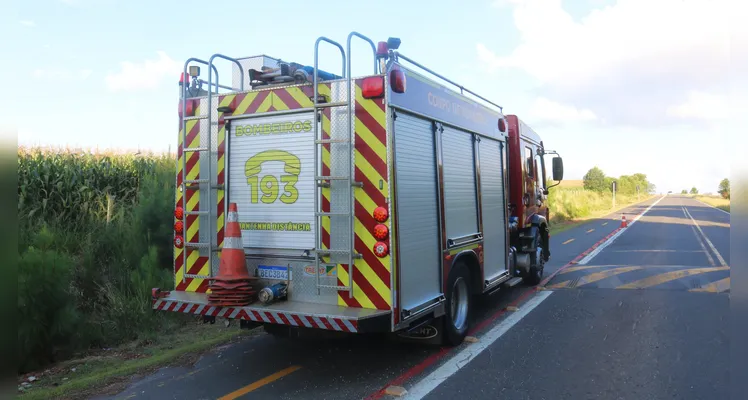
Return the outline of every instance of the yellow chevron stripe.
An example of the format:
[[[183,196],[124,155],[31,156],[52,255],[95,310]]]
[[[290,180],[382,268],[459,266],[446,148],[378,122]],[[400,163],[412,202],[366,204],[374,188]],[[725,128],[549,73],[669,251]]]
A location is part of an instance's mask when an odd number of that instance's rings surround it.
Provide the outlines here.
[[[376,307],[371,301],[364,293],[364,291],[353,281],[353,293],[354,297],[363,308],[377,309]],[[341,265],[338,265],[338,276],[341,281],[345,285],[347,285],[349,278],[347,269]],[[342,296],[349,296],[345,293],[343,294],[338,294],[338,305],[347,306]]]
[[[356,149],[354,159],[355,164],[358,168],[366,177],[370,182],[371,185],[375,188],[386,198],[388,197],[388,185],[384,184],[382,189],[379,188],[379,180],[386,181],[374,168],[362,154]],[[361,190],[357,190],[356,195],[356,199],[360,195],[367,195]]]
[[[313,107],[313,102],[309,98],[302,90],[301,88],[297,87],[287,89],[287,92],[303,107]]]
[[[233,115],[239,115],[244,114],[254,99],[258,96],[258,92],[249,92],[237,107],[235,111],[234,109]]]
[[[175,271],[175,285],[181,281],[183,277],[185,269],[183,265],[178,271]],[[175,246],[175,254],[174,259],[175,261],[180,258],[184,256],[182,255],[183,249],[177,249]]]
[[[188,286],[185,291],[190,292],[196,292],[200,285],[205,279],[192,279],[191,283]],[[205,265],[198,271],[197,275],[209,275],[210,271],[210,264],[206,261]],[[197,262],[197,256],[194,261],[192,261],[190,265],[194,265],[195,262]],[[196,254],[199,252],[195,252],[192,254]]]
[[[228,95],[225,95],[221,100],[219,104],[219,106],[227,106],[235,99],[236,95],[232,94]]]
[[[367,99],[363,98],[362,94],[362,90],[360,86],[356,85],[356,100],[373,118],[376,121],[384,128],[386,123],[386,112],[377,105],[374,100]]]
[[[372,149],[374,153],[384,161],[386,160],[386,148],[384,144],[360,121],[357,117],[355,120],[355,130],[359,137]]]
[[[265,99],[260,105],[257,110],[256,113],[260,113],[267,112],[269,109],[273,104],[273,97],[275,97],[271,94],[272,95],[268,95]]]
[[[371,285],[388,304],[391,304],[390,295],[390,291],[385,284],[373,270],[371,266],[362,259],[358,259],[354,262],[357,268]],[[376,242],[372,235],[368,231],[358,219],[355,220],[355,232],[361,241],[362,240],[367,248],[372,248]],[[387,258],[382,258],[382,263],[389,272],[389,262]]]
[[[269,97],[272,97],[271,103],[276,110],[280,111],[287,110],[289,109],[288,105],[285,104],[279,96],[277,96],[275,92],[272,92]],[[283,90],[285,89],[281,89],[279,90]]]

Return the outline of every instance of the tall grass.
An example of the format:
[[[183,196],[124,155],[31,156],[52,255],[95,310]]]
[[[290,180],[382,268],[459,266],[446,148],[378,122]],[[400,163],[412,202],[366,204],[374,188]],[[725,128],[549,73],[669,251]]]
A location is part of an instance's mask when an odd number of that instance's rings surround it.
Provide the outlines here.
[[[179,322],[178,315],[151,312],[149,300],[151,287],[171,287],[173,283],[171,263],[171,232],[174,192],[174,158],[163,155],[140,157],[118,154],[64,153],[29,149],[18,149],[19,274],[18,299],[18,341],[19,373],[94,347],[109,346],[148,335]]]
[[[611,192],[606,191],[602,192],[598,192],[587,190],[581,188],[559,187],[550,188],[548,198],[548,202],[550,210],[551,222],[555,223],[585,218],[603,212],[613,210],[613,197]],[[637,201],[637,196],[616,193],[616,206],[620,206],[633,203]],[[640,199],[645,199],[648,195],[642,195]]]

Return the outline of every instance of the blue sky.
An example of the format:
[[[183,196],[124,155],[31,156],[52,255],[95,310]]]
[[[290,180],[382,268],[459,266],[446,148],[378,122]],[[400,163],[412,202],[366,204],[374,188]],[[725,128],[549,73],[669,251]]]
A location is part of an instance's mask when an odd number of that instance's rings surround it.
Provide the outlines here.
[[[0,96],[0,126],[18,129],[18,144],[131,149],[174,150],[177,138],[178,74],[186,57],[209,58],[214,52],[239,57],[262,53],[290,61],[312,64],[314,40],[321,35],[343,42],[350,31],[358,31],[378,41],[393,35],[402,39],[401,52],[503,105],[506,113],[519,115],[543,137],[547,146],[560,152],[565,159],[566,179],[578,179],[595,164],[612,176],[645,172],[661,191],[679,191],[694,185],[703,192],[716,190],[718,182],[729,174],[728,152],[718,140],[726,137],[723,112],[727,93],[725,54],[725,31],[717,14],[704,10],[704,1],[694,0],[679,13],[673,10],[680,0],[658,0],[658,7],[644,0],[468,0],[458,2],[410,2],[382,0],[370,3],[345,1],[286,1],[282,7],[271,2],[217,1],[28,0],[19,3],[2,17],[0,35],[19,39],[2,44],[4,54],[17,54],[10,62],[7,85],[16,96]],[[354,74],[364,74],[371,63],[364,42],[354,45]],[[339,70],[339,57],[330,47],[321,54],[321,67],[333,73]]]

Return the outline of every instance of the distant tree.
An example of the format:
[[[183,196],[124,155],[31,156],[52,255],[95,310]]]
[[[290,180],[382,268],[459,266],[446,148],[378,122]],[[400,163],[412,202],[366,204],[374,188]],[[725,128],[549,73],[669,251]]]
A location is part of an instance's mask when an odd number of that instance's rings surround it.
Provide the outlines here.
[[[692,187],[690,191],[691,194],[698,194],[698,189],[696,187]]]
[[[718,192],[723,198],[730,199],[730,182],[728,178],[725,178],[720,182]]]
[[[681,194],[688,194],[688,191],[685,189],[684,188],[681,192]]]
[[[601,192],[606,190],[606,178],[604,173],[601,169],[597,167],[593,167],[584,175],[583,179],[583,183],[584,189],[594,191]]]

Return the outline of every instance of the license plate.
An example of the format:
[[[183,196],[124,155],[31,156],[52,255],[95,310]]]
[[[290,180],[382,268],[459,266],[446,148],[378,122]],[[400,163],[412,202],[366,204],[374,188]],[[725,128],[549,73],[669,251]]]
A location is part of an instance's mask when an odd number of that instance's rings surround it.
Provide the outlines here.
[[[271,266],[259,265],[258,268],[258,277],[261,279],[284,280],[289,280],[289,276],[288,267],[282,266]]]

